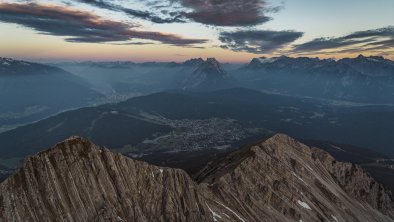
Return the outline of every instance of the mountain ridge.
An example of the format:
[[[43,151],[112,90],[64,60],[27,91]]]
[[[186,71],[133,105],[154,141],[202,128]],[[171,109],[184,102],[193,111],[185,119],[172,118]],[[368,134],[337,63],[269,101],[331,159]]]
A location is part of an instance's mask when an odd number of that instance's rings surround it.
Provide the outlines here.
[[[318,164],[320,155],[313,157],[314,150],[283,134],[277,134],[249,148],[253,155],[241,159],[235,168],[217,177],[211,182],[196,183],[182,170],[154,166],[113,153],[106,149],[99,147],[80,137],[73,137],[55,145],[52,149],[46,150],[28,158],[23,167],[0,185],[0,217],[7,221],[38,221],[55,219],[59,221],[73,220],[78,221],[131,221],[135,220],[160,221],[167,220],[178,221],[314,221],[318,219],[333,221],[358,221],[363,219],[370,221],[393,221],[393,203],[387,202],[388,195],[383,188],[379,201],[380,205],[370,205],[359,197],[348,194],[338,185],[338,181],[327,172],[326,166],[319,166],[315,169],[309,169],[309,164]],[[313,181],[313,175],[317,177],[319,182]],[[327,198],[334,200],[328,203]]]
[[[353,58],[346,58],[338,60],[303,57],[289,57],[285,56],[269,58],[254,58],[249,64],[238,69],[233,73],[237,78],[245,87],[301,97],[309,97],[313,98],[338,100],[377,104],[382,103],[393,104],[394,86],[394,62],[390,60],[375,56],[367,57],[360,55],[359,57]]]
[[[51,72],[61,72],[66,73],[65,71],[53,66],[50,66],[38,63],[28,62],[27,61],[11,59],[11,58],[0,57],[0,75],[21,75],[38,74],[36,73],[31,73],[32,71],[34,72],[38,72],[41,74],[48,74]]]

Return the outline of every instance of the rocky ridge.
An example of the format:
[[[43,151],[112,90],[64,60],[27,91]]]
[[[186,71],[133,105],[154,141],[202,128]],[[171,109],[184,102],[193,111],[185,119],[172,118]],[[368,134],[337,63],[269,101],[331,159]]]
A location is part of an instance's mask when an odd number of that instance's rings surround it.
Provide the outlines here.
[[[74,137],[56,145],[51,149],[27,158],[24,166],[0,185],[0,221],[302,221],[394,221],[394,206],[391,195],[359,167],[351,164],[337,162],[327,153],[318,149],[309,147],[285,135],[278,134],[254,145],[243,148],[218,161],[211,163],[192,179],[184,170],[159,167],[125,157],[93,144],[87,140],[79,137]]]

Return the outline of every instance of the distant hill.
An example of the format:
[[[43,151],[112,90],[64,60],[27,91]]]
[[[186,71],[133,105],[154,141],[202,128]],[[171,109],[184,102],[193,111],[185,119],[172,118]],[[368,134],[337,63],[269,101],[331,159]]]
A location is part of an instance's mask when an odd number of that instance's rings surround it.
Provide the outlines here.
[[[92,90],[90,85],[84,80],[61,69],[56,67],[6,58],[0,58],[0,99],[1,103],[0,110],[0,130],[5,127],[16,125],[38,120],[63,110],[85,106],[101,96],[98,92]]]
[[[367,57],[361,55],[355,58],[347,58],[336,61],[331,59],[323,59],[303,57],[293,58],[284,56],[271,58],[255,58],[247,65],[233,73],[238,79],[246,87],[267,91],[296,96],[313,97],[313,98],[341,100],[377,104],[394,104],[394,62],[390,60],[375,56]]]

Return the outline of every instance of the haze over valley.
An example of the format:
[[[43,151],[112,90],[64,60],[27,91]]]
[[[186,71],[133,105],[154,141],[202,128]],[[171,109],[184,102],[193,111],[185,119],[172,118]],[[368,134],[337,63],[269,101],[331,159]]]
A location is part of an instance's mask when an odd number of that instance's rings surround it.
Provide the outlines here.
[[[394,31],[393,2],[388,0],[373,4],[368,1],[331,1],[327,2],[259,0],[226,1],[202,0],[147,1],[67,0],[18,1],[0,0],[0,221],[210,221],[214,222],[249,221],[334,221],[394,221]]]

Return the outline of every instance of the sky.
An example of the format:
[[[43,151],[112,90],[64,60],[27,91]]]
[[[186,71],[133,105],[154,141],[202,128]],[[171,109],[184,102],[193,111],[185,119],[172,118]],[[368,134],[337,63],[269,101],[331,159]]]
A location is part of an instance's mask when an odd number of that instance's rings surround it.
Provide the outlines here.
[[[223,62],[247,62],[256,57],[271,57],[280,55],[331,58],[355,57],[360,54],[382,56],[394,60],[394,0],[332,0],[328,1],[298,0],[41,0],[37,1],[11,0],[0,0],[0,56],[35,61],[111,61],[116,60],[142,62],[147,61],[181,61],[197,57],[214,57]]]

